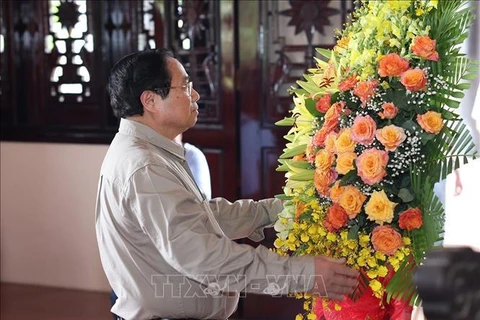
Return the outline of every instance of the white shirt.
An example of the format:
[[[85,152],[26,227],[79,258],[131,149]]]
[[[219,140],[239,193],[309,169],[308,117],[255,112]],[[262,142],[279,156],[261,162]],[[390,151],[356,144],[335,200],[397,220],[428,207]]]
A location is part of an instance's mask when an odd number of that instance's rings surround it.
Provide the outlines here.
[[[256,202],[252,200],[241,200],[231,203],[221,197],[206,202],[196,185],[184,158],[184,148],[137,122],[122,119],[119,130],[108,151],[102,166],[97,198],[96,219],[96,231],[102,264],[110,284],[119,297],[110,311],[125,319],[178,318],[226,319],[236,310],[240,291],[259,293],[282,293],[310,290],[313,286],[314,257],[281,257],[262,246],[256,247],[237,243],[231,240],[248,237],[257,242],[263,238],[263,227],[271,227],[282,207],[281,201],[272,199]]]
[[[478,200],[479,194],[478,187],[480,179],[480,159],[476,159],[461,167],[447,176],[445,190],[446,195],[445,218],[445,223],[444,246],[468,246],[475,250],[480,252],[480,236],[478,233],[478,227],[480,224],[480,210],[478,206]]]
[[[211,186],[210,173],[208,163],[204,154],[200,149],[193,145],[188,143],[184,143],[185,154],[185,158],[190,169],[193,175],[194,179],[197,184],[199,188],[205,195],[207,200],[211,199]]]

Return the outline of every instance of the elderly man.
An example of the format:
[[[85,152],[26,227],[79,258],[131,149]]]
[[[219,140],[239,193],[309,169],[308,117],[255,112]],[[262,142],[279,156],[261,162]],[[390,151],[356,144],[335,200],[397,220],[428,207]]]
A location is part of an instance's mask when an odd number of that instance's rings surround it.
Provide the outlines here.
[[[282,257],[262,246],[255,248],[237,243],[232,240],[247,237],[256,240],[262,239],[262,229],[273,224],[282,206],[281,200],[269,199],[260,201],[242,200],[231,203],[221,197],[207,201],[195,183],[185,159],[183,147],[173,141],[176,136],[194,126],[197,120],[199,94],[194,88],[183,66],[166,50],[150,50],[129,55],[120,60],[112,70],[108,87],[114,114],[121,119],[119,131],[112,142],[101,169],[97,201],[96,230],[102,263],[110,284],[119,297],[111,310],[122,319],[162,319],[166,318],[227,319],[236,309],[240,292],[285,294],[291,292],[307,291],[340,300],[357,286],[357,273],[344,265],[344,261],[318,257]]]

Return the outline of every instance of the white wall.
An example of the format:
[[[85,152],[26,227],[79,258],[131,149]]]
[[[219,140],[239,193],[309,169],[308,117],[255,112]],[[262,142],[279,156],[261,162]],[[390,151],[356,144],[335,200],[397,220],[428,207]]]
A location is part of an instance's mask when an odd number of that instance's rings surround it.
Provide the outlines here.
[[[104,145],[57,144],[37,143],[21,143],[1,142],[1,281],[18,283],[43,285],[90,290],[110,290],[101,266],[96,241],[94,222],[95,198],[100,167],[108,146]]]

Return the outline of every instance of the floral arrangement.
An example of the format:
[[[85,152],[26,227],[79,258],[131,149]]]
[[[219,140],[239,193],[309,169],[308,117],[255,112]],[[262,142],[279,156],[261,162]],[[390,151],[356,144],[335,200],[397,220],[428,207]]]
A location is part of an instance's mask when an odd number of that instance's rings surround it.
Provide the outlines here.
[[[412,281],[413,271],[429,250],[441,240],[444,212],[441,204],[433,193],[433,184],[475,155],[474,144],[456,112],[463,94],[478,72],[478,64],[459,53],[459,45],[465,40],[474,17],[467,0],[411,0],[394,1],[361,1],[352,15],[352,20],[338,35],[337,45],[332,50],[316,49],[324,59],[315,58],[317,68],[309,69],[304,81],[298,81],[299,88],[291,90],[295,106],[289,116],[276,124],[291,127],[285,138],[288,142],[279,160],[278,171],[286,171],[284,194],[278,196],[287,200],[275,226],[277,237],[274,244],[279,254],[310,255],[324,255],[336,258],[345,258],[347,264],[361,271],[361,285],[345,303],[335,303],[326,299],[305,295],[304,312],[296,318],[318,319],[322,316],[341,314],[343,308],[365,297],[375,299],[376,304],[382,307],[400,300],[409,305],[419,302]],[[380,314],[367,314],[362,318],[383,319]]]

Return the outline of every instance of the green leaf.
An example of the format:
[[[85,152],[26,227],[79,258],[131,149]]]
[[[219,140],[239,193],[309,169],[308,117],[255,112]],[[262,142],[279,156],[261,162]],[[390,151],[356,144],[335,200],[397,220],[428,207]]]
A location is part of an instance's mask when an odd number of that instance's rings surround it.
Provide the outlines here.
[[[478,77],[477,74],[471,73],[465,75],[461,78],[465,80],[470,80],[472,81],[476,79]]]
[[[412,107],[412,106],[407,104],[406,94],[406,90],[389,90],[391,91],[387,91],[384,98],[386,102],[393,102],[395,106],[401,109],[409,111]]]
[[[416,123],[411,120],[407,120],[401,125],[402,127],[403,128],[411,132],[419,130],[420,128]]]
[[[288,196],[284,194],[278,194],[274,196],[276,198],[282,200],[289,200],[293,199],[293,196]]]
[[[436,135],[425,132],[422,132],[420,135],[420,136],[422,140],[422,144],[424,144],[424,145],[429,141],[434,139]]]
[[[446,105],[452,108],[458,108],[460,106],[460,102],[458,101],[453,100],[449,99],[445,99],[444,102]]]
[[[471,85],[470,83],[462,83],[458,84],[454,87],[460,90],[466,90],[470,89]]]
[[[352,170],[347,173],[347,174],[342,177],[339,184],[340,186],[344,186],[352,183],[356,180],[358,176],[356,172],[356,170]]]
[[[290,160],[286,162],[286,165],[290,167],[303,169],[307,169],[311,166],[309,162],[305,161],[292,161]]]
[[[353,226],[349,228],[348,233],[348,239],[353,240],[357,240],[359,235],[358,232],[360,227],[357,225],[353,225]]]
[[[400,189],[400,190],[398,194],[398,197],[405,203],[411,202],[414,198],[414,197],[408,189],[404,188]]]
[[[332,105],[339,100],[340,92],[338,91],[333,94],[332,95],[330,101],[330,102]]]
[[[454,92],[450,92],[450,94],[452,97],[461,99],[464,98],[465,94],[462,92],[456,91],[452,91]]]
[[[308,93],[313,94],[317,93],[318,92],[320,88],[312,81],[297,81],[296,83],[308,92]]]
[[[297,173],[292,174],[289,178],[290,180],[301,181],[308,181],[313,180],[315,171],[313,170],[304,170],[304,171]]]
[[[446,120],[453,120],[458,118],[458,114],[451,112],[447,110],[443,110],[442,113],[442,118]]]
[[[332,54],[332,51],[327,49],[321,48],[316,48],[315,50],[322,56],[328,59],[330,59]]]
[[[283,154],[280,155],[279,159],[291,158],[295,156],[304,152],[305,152],[307,144],[303,144],[301,145],[299,145],[290,149],[283,149],[286,150]]]
[[[316,101],[310,98],[306,99],[305,100],[305,106],[309,113],[316,117],[320,117],[322,115],[316,108]]]
[[[288,135],[284,135],[283,138],[288,141],[291,142],[293,142],[296,137],[296,135],[294,134],[290,134]]]
[[[295,118],[291,117],[285,117],[285,118],[276,122],[275,121],[275,125],[280,126],[290,126],[290,127],[294,125],[295,123]]]

